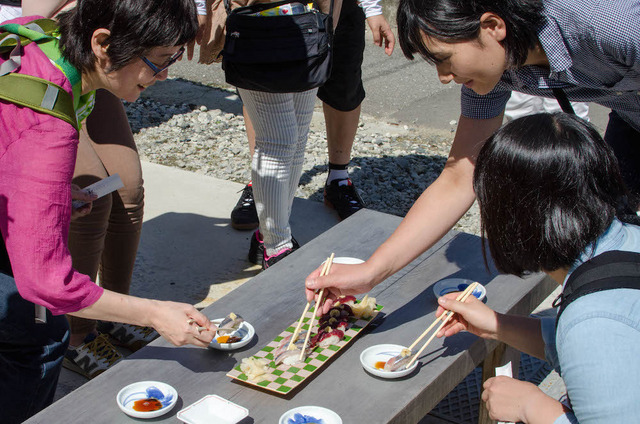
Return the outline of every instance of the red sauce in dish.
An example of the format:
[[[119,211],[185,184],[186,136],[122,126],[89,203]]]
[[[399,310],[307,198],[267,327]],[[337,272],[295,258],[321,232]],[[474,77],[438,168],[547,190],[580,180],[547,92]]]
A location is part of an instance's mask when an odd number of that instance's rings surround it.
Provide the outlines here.
[[[143,399],[135,401],[132,408],[136,411],[143,412],[147,412],[159,410],[163,407],[162,403],[158,400],[154,398],[146,398],[148,399]]]
[[[385,361],[377,361],[375,364],[375,368],[378,369],[383,370],[386,363]]]

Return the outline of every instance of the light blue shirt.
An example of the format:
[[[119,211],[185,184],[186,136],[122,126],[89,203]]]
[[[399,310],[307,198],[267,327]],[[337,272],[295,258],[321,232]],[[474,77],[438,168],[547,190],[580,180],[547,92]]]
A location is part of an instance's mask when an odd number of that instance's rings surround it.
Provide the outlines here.
[[[640,290],[628,289],[615,289],[585,295],[571,303],[564,311],[559,320],[556,333],[555,320],[543,320],[542,329],[547,360],[558,370],[564,379],[573,412],[559,417],[554,423],[640,423]],[[640,227],[624,224],[616,219],[595,244],[595,249],[588,249],[571,269],[569,275],[581,264],[592,257],[611,250],[640,252]]]

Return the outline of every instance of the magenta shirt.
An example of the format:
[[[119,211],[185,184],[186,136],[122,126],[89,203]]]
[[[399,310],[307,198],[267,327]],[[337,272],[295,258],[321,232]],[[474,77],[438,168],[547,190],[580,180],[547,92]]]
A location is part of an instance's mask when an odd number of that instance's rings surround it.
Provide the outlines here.
[[[7,247],[18,291],[24,299],[46,307],[55,315],[78,311],[95,303],[104,291],[88,277],[74,270],[68,247],[68,238],[71,208],[70,184],[73,174],[78,143],[78,133],[71,125],[57,118],[0,100],[0,228]],[[51,81],[71,93],[71,85],[65,76],[44,54],[35,44],[25,46],[19,73],[32,75]],[[33,17],[14,19],[8,22],[24,23],[31,21]]]

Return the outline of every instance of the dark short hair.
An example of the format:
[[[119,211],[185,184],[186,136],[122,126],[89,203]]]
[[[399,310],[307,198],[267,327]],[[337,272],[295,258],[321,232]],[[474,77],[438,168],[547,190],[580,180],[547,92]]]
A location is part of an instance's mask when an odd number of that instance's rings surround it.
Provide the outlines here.
[[[486,238],[491,255],[499,271],[521,276],[527,272],[550,271],[571,266],[611,224],[626,193],[616,158],[612,150],[590,124],[576,116],[562,113],[552,114],[543,113],[520,118],[505,125],[486,141],[478,156],[474,174],[474,188],[480,208],[482,236]],[[483,251],[486,257],[484,242]]]
[[[110,71],[115,71],[125,66],[134,59],[149,52],[152,48],[183,45],[194,38],[198,29],[197,11],[193,0],[79,0],[74,8],[57,16],[60,26],[60,44],[63,57],[80,70],[89,71],[95,69],[95,57],[91,49],[91,38],[95,30],[101,28],[108,29],[111,33],[106,42],[109,47],[107,53],[112,63]]]
[[[443,42],[451,43],[476,40],[480,31],[480,18],[486,12],[491,12],[499,16],[504,20],[507,31],[506,38],[501,42],[506,52],[507,63],[513,68],[523,65],[530,49],[535,48],[538,43],[537,31],[545,21],[543,10],[542,0],[400,0],[397,13],[399,43],[404,54],[408,59],[413,60],[415,52],[431,63],[436,65],[437,61],[424,43],[423,34]]]

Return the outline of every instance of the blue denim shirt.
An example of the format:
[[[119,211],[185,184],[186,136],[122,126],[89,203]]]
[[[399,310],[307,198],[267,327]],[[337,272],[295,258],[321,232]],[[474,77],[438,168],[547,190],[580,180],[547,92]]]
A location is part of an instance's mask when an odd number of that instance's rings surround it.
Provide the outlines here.
[[[559,417],[554,423],[640,423],[640,290],[626,289],[616,289],[593,293],[582,297],[570,304],[561,315],[556,332],[554,319],[543,320],[542,329],[547,360],[558,370],[564,379],[573,412]],[[640,227],[624,224],[616,219],[607,230],[597,241],[593,249],[588,249],[570,270],[569,275],[582,263],[592,257],[611,250],[640,252]]]

